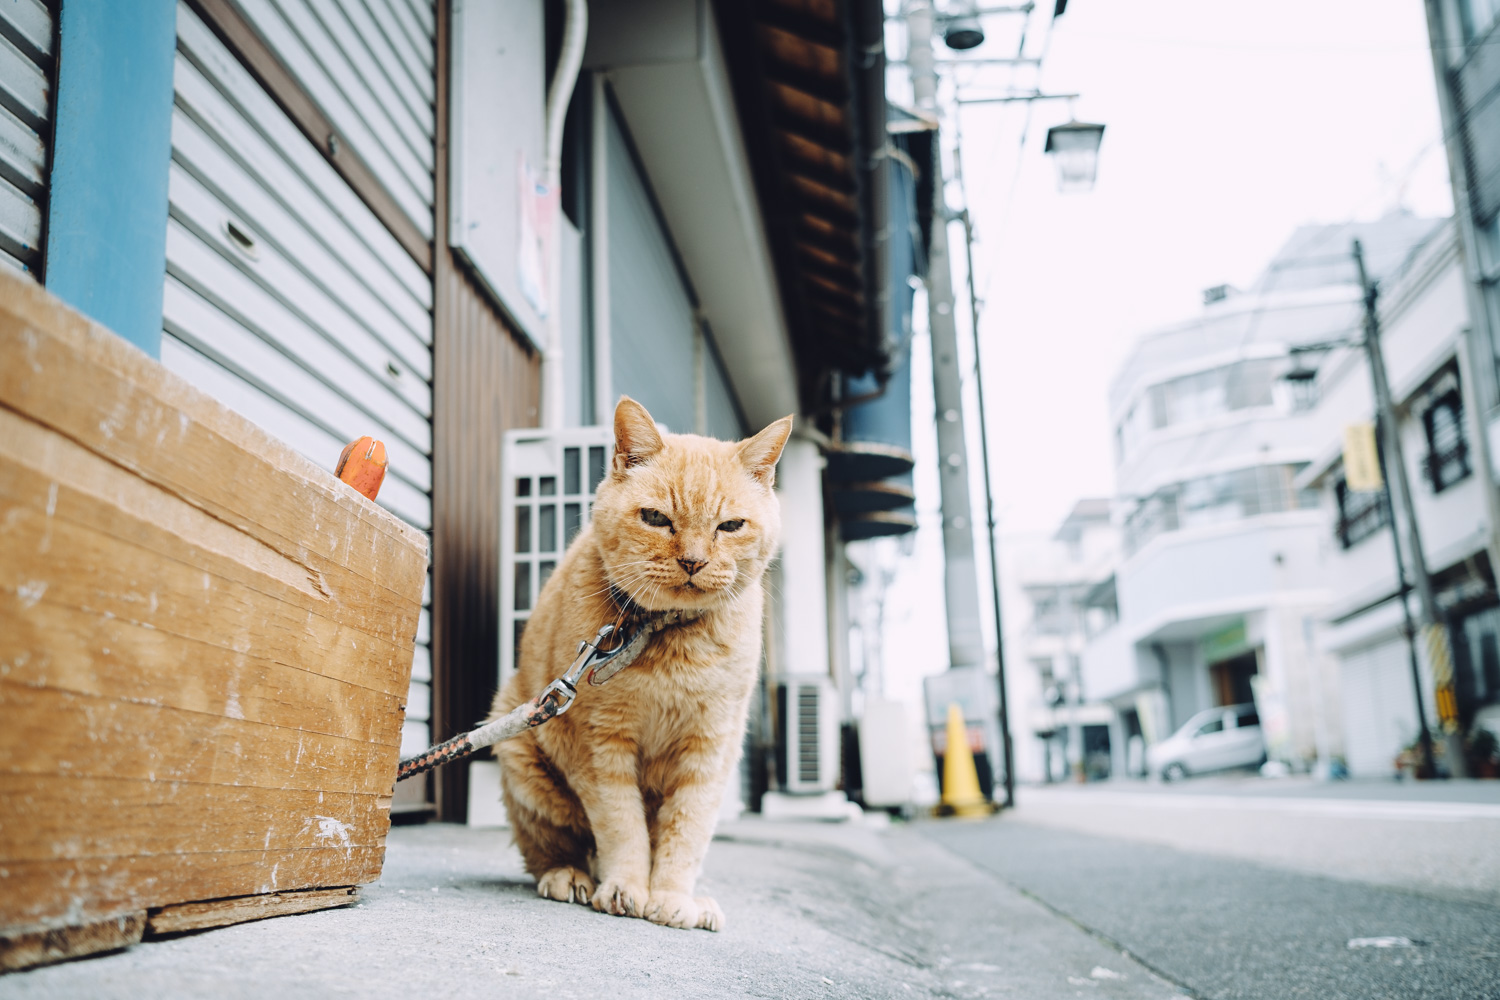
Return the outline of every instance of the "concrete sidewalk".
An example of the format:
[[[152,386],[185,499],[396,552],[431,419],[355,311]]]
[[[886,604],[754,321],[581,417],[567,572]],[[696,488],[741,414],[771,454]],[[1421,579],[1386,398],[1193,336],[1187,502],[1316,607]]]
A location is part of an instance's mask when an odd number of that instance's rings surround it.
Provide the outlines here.
[[[653,998],[996,997],[1162,999],[1180,994],[1145,968],[907,826],[876,829],[863,825],[777,824],[748,820],[726,826],[711,849],[700,891],[716,896],[727,914],[723,933],[672,930],[537,898],[504,831],[437,825],[393,829],[383,878],[356,908],[287,917],[140,945],[123,953],[0,977],[0,998],[242,998],[483,996]]]

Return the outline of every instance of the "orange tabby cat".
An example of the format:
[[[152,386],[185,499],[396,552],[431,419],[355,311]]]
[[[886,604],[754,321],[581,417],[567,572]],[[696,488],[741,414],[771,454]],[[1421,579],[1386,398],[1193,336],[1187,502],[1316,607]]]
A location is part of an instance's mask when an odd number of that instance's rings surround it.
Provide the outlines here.
[[[773,471],[792,428],[790,415],[738,444],[691,435],[661,434],[643,406],[623,396],[615,413],[615,449],[611,470],[596,492],[592,524],[581,531],[544,588],[523,635],[516,673],[495,700],[492,718],[539,694],[575,657],[578,643],[625,609],[650,611],[682,610],[699,617],[656,632],[636,661],[601,687],[583,684],[569,712],[498,747],[506,806],[517,844],[542,896],[676,927],[718,930],[725,919],[715,900],[692,895],[724,791],[739,757],[749,701],[758,674],[762,635],[762,575],[779,542],[780,516]]]

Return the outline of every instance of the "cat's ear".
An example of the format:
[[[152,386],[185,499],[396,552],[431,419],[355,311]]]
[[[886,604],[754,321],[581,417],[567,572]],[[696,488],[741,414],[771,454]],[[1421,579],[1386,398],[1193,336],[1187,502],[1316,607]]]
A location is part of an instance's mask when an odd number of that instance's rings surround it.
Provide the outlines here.
[[[789,415],[772,423],[754,436],[741,442],[737,451],[738,456],[753,477],[768,487],[773,486],[775,479],[775,467],[793,428],[793,416]]]
[[[639,403],[627,396],[622,396],[617,406],[614,419],[615,449],[613,460],[614,469],[618,472],[648,460],[664,447],[661,436],[649,412]]]

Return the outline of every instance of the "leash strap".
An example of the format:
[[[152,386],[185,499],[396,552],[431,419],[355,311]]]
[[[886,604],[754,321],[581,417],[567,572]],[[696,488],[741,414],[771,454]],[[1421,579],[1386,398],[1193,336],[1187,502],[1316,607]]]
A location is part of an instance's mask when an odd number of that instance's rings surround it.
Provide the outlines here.
[[[551,683],[539,696],[521,704],[502,717],[400,761],[397,778],[398,782],[451,762],[467,758],[496,743],[513,738],[566,712],[576,698],[578,684],[585,675],[592,686],[602,685],[637,659],[652,636],[667,627],[696,620],[702,613],[693,611],[641,612],[629,599],[615,599],[619,612],[614,622],[603,625],[592,641],[580,641],[577,658],[567,671]],[[615,640],[605,649],[606,641]]]
[[[461,734],[411,757],[402,759],[398,766],[398,782],[454,761],[464,759],[497,742],[515,737],[528,729],[541,725],[565,711],[576,695],[576,689],[559,677],[541,695],[518,706],[501,718],[468,733]]]

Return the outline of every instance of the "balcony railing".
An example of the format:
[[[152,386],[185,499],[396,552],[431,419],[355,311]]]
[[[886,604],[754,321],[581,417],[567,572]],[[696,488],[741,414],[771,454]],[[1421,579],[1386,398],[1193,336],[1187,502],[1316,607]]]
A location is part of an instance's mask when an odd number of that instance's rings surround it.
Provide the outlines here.
[[[1125,522],[1125,545],[1127,554],[1133,554],[1160,534],[1200,525],[1242,520],[1262,515],[1317,506],[1316,492],[1296,490],[1292,482],[1302,465],[1259,466],[1191,479],[1162,488],[1141,500]]]

